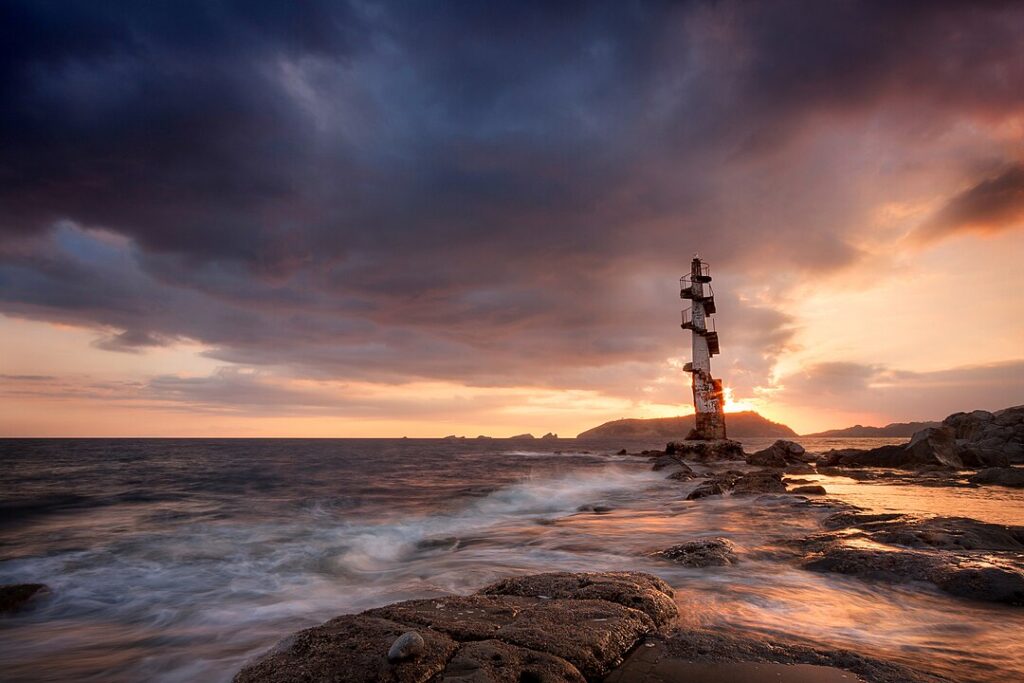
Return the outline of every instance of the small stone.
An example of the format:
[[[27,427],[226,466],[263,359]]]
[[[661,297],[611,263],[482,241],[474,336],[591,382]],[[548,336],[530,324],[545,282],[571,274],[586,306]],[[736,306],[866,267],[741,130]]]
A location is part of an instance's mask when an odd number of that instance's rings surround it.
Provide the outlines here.
[[[392,663],[414,658],[422,654],[425,648],[425,642],[421,635],[415,631],[410,631],[403,634],[396,639],[388,651],[387,655],[388,661]]]
[[[805,485],[803,486],[799,486],[791,490],[790,493],[804,495],[826,495],[827,493],[826,489],[820,485]]]

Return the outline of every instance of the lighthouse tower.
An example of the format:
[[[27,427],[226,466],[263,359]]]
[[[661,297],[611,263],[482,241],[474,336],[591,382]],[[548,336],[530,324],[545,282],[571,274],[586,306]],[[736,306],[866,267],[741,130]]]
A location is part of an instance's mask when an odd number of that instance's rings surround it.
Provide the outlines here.
[[[720,352],[719,341],[712,316],[716,311],[715,302],[708,265],[695,255],[691,263],[691,272],[680,279],[680,297],[692,301],[691,308],[682,311],[682,328],[692,332],[692,361],[684,366],[684,370],[692,374],[692,387],[695,410],[695,427],[686,438],[700,440],[714,440],[726,438],[722,381],[711,376],[710,358]]]

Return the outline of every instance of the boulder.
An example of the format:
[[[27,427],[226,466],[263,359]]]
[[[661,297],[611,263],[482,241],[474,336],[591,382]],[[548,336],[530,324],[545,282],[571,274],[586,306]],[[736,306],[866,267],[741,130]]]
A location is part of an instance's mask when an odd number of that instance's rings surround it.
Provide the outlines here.
[[[689,440],[669,442],[666,446],[665,453],[669,455],[674,455],[698,462],[711,462],[741,460],[745,458],[742,446],[739,442],[726,439],[720,440]]]
[[[659,551],[655,555],[672,561],[683,566],[699,568],[711,566],[727,566],[737,563],[735,546],[730,540],[720,537],[713,537],[694,540]]]
[[[1024,487],[1024,469],[1020,468],[1004,467],[995,467],[981,470],[969,478],[972,483],[981,484],[992,484],[1017,488]]]
[[[393,663],[416,658],[422,655],[425,650],[425,642],[422,636],[416,631],[410,631],[405,633],[397,639],[393,643],[387,654],[387,658],[389,662]]]
[[[725,493],[726,489],[720,481],[712,479],[701,483],[696,487],[686,496],[685,500],[695,500],[711,496],[721,495]]]
[[[769,447],[746,456],[747,464],[763,467],[783,468],[791,464],[804,463],[803,457],[806,452],[802,446],[794,442],[785,440],[777,440]]]
[[[786,486],[780,473],[768,471],[759,471],[746,474],[737,479],[733,488],[734,495],[744,495],[766,493],[786,493]]]
[[[45,584],[35,583],[17,584],[0,585],[0,613],[11,614],[25,609],[31,601],[49,592],[49,588]]]
[[[685,465],[677,455],[671,454],[667,454],[665,455],[661,455],[655,459],[652,468],[653,471],[658,471],[670,467],[681,467]]]
[[[827,493],[826,489],[820,485],[802,485],[788,491],[793,494],[806,495],[826,495]]]
[[[955,429],[947,426],[935,428],[927,428],[915,433],[905,448],[909,463],[924,465],[940,465],[955,469],[962,469],[964,465],[956,451]]]

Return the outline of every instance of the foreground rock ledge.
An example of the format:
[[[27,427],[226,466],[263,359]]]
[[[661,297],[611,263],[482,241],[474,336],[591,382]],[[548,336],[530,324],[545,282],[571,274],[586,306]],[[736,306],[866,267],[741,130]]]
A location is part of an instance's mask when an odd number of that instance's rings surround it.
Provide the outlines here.
[[[508,682],[601,680],[646,636],[673,622],[677,614],[670,587],[653,575],[631,572],[602,573],[551,573],[506,579],[471,595],[401,602],[355,615],[346,615],[292,635],[236,675],[236,683],[268,682],[291,683],[322,681],[392,681],[396,683],[438,681]],[[421,653],[404,661],[388,662],[387,654],[395,640],[412,630],[425,641]]]

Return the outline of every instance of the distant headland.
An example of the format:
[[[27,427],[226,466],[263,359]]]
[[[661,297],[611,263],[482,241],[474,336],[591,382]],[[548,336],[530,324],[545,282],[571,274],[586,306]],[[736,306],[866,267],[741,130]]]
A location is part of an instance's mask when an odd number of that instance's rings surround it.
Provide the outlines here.
[[[695,416],[693,414],[674,417],[643,419],[622,419],[609,422],[576,435],[578,439],[608,438],[651,437],[684,439],[695,424]],[[794,437],[798,434],[788,426],[770,420],[753,411],[729,413],[727,417],[729,437]]]
[[[834,429],[803,435],[810,437],[830,437],[853,438],[882,437],[893,438],[910,437],[915,433],[924,429],[942,426],[940,421],[926,421],[921,422],[891,423],[883,427],[857,425],[840,429]]]

